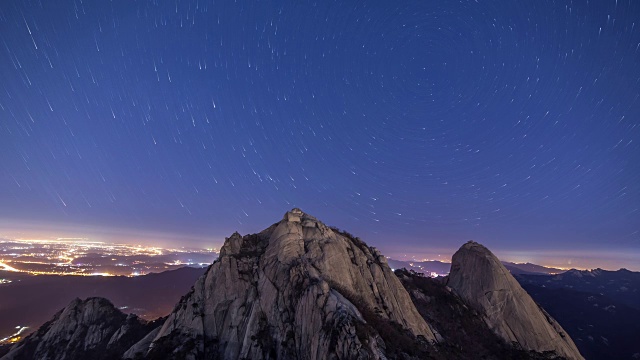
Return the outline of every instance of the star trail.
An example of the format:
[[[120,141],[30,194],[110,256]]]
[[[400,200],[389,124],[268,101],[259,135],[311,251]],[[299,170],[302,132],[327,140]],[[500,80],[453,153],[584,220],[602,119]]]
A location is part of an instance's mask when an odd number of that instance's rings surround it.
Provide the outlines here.
[[[166,242],[218,245],[235,230],[245,234],[265,228],[294,206],[355,234],[389,254],[451,251],[472,238],[497,251],[562,253],[621,254],[633,265],[640,257],[640,2],[634,1],[292,1],[61,1],[3,1],[0,11],[0,236],[53,232],[49,235],[117,239],[161,236]]]

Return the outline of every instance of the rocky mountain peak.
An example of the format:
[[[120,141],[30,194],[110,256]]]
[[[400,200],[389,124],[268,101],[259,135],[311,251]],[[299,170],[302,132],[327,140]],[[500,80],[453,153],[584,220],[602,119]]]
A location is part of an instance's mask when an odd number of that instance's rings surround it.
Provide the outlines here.
[[[285,213],[282,221],[299,223],[306,227],[323,227],[328,229],[328,227],[316,218],[304,212],[298,208],[293,208],[293,209]]]
[[[435,341],[434,334],[416,309],[405,289],[386,263],[386,259],[359,239],[349,234],[327,226],[314,217],[296,208],[285,213],[282,220],[259,233],[242,236],[236,232],[226,240],[218,259],[196,283],[192,292],[183,297],[152,342],[142,353],[151,357],[168,349],[178,358],[200,357],[227,358],[277,359],[300,358],[385,358],[385,341],[367,321],[363,312],[427,341]]]
[[[465,244],[453,255],[451,270],[446,284],[468,304],[483,315],[488,326],[497,334],[509,343],[515,343],[525,349],[540,351],[555,351],[558,355],[571,359],[582,359],[582,357],[571,339],[557,322],[541,308],[537,305],[493,253],[479,243],[470,241]]]
[[[286,212],[283,218],[284,221],[297,222],[301,222],[303,216],[306,217],[310,217],[304,213],[301,209],[297,208],[294,208],[290,211]]]
[[[470,252],[474,253],[478,256],[484,257],[488,259],[494,256],[488,248],[481,244],[472,240],[470,240],[463,244],[457,252]]]

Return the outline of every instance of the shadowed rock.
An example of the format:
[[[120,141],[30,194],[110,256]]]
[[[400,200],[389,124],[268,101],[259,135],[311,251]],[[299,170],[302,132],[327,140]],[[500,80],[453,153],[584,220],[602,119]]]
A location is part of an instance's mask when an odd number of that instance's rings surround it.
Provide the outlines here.
[[[46,360],[92,359],[98,360],[119,359],[124,351],[138,341],[152,329],[158,323],[148,323],[132,314],[127,315],[118,310],[107,300],[103,298],[89,298],[85,300],[76,299],[55,315],[52,319],[11,349],[9,353],[4,356],[1,360],[29,360],[33,359]]]

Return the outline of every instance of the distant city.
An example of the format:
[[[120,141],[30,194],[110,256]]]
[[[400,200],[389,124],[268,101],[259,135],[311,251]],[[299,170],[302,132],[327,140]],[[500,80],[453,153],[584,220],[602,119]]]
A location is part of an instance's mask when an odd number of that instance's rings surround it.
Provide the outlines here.
[[[118,244],[107,243],[80,238],[59,238],[54,240],[38,239],[8,239],[0,240],[0,270],[38,275],[114,276],[135,276],[161,272],[186,266],[203,267],[212,263],[217,258],[218,248],[198,249],[180,247],[168,249],[138,245]],[[6,283],[12,280],[0,277],[0,284]]]
[[[118,244],[81,238],[29,239],[0,239],[0,346],[17,342],[75,297],[103,296],[114,300],[122,311],[133,312],[146,319],[151,320],[167,314],[179,298],[218,256],[219,248],[202,249],[182,247],[170,248],[132,244]],[[21,311],[26,307],[30,311]]]

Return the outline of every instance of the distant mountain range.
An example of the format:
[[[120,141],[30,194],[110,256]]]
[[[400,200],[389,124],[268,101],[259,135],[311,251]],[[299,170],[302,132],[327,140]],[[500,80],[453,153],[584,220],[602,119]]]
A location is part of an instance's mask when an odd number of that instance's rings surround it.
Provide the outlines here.
[[[588,359],[640,359],[640,273],[626,270],[610,271],[597,269],[589,271],[571,270],[558,275],[516,275],[516,279],[521,283],[525,290],[555,318],[559,321],[572,337],[583,355]]]
[[[513,274],[559,274],[564,272],[568,270],[566,270],[538,265],[530,263],[517,263],[502,261],[503,265]]]
[[[625,269],[621,269],[617,271],[609,271],[600,269],[588,270],[577,270],[573,269],[561,274],[541,277],[522,275],[517,277],[524,284],[528,284],[535,285],[552,289],[565,289],[588,293],[597,294],[608,297],[614,301],[640,310],[640,272],[633,272]]]
[[[388,259],[389,266],[395,269],[399,269],[404,268],[425,274],[431,276],[444,276],[449,273],[451,265],[450,263],[436,260],[422,261],[404,261],[392,259]],[[502,264],[513,274],[557,274],[567,271],[560,269],[554,268],[528,263],[517,263],[502,261]]]

